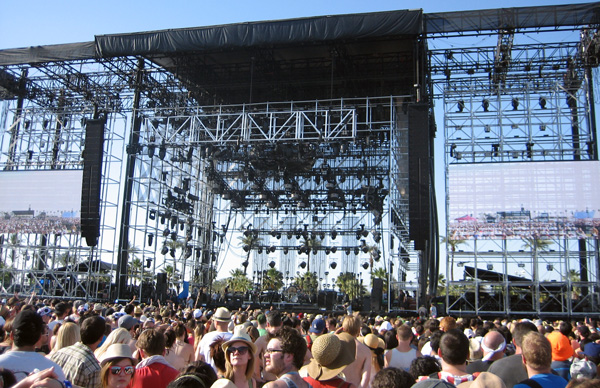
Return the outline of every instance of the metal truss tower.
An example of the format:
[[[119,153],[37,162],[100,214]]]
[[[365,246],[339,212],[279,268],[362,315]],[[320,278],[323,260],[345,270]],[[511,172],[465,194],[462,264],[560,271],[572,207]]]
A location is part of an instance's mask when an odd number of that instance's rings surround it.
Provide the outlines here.
[[[507,23],[497,24],[473,20],[472,31],[496,38],[496,45],[487,47],[455,43],[474,39],[467,30],[434,32],[428,38],[451,38],[455,44],[452,48],[430,50],[430,67],[435,91],[443,109],[446,186],[446,279],[444,301],[448,313],[469,315],[496,314],[561,316],[584,315],[597,309],[599,288],[598,233],[590,209],[558,212],[559,203],[569,202],[568,190],[577,184],[577,191],[584,191],[598,179],[593,173],[598,156],[594,93],[593,68],[597,67],[598,34],[596,24],[583,17],[570,20],[559,7],[542,14],[534,21],[527,21],[523,13],[515,13],[509,23],[506,14],[500,17]],[[521,193],[529,189],[535,199],[524,205]],[[545,211],[535,208],[534,202],[548,207]],[[537,43],[528,43],[530,34],[535,34]]]

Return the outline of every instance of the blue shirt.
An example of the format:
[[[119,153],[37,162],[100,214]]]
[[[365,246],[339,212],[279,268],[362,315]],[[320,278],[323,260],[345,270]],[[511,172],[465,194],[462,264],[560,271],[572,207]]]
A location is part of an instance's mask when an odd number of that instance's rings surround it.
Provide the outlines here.
[[[557,375],[551,374],[538,374],[531,377],[531,379],[535,381],[540,384],[544,388],[565,388],[567,384],[567,381],[561,377]],[[512,388],[531,388],[530,386],[525,384],[519,383]]]

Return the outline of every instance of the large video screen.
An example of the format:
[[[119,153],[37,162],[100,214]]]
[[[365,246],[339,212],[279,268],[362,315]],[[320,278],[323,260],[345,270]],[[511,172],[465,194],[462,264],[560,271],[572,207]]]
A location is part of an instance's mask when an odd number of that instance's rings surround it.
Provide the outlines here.
[[[47,170],[43,171],[10,171],[0,172],[0,233],[28,233],[61,234],[80,233],[80,215],[82,180],[82,170],[72,170],[52,171]]]
[[[449,201],[448,214],[448,236],[452,239],[522,239],[526,238],[549,239],[558,237],[571,238],[597,238],[600,227],[600,161],[579,161],[577,162],[554,162],[500,163],[461,165],[451,165],[449,169],[448,194]]]

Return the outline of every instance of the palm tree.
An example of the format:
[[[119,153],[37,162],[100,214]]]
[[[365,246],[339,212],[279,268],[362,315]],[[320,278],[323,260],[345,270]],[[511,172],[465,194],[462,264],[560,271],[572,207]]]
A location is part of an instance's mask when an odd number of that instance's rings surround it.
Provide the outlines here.
[[[371,271],[371,284],[373,284],[373,280],[376,279],[382,279],[383,281],[383,289],[384,289],[386,293],[388,289],[388,272],[384,269],[386,268],[378,268],[376,269]]]
[[[252,285],[251,281],[241,269],[234,269],[230,271],[230,277],[226,279],[227,286],[231,292],[246,292],[251,289]]]
[[[301,247],[303,247],[305,252],[302,252],[307,254],[307,271],[305,272],[309,273],[310,271],[310,260],[311,252],[316,254],[316,253],[321,246],[322,244],[320,240],[315,236],[307,237],[309,236],[305,235]]]
[[[266,273],[263,282],[263,287],[269,290],[278,291],[283,285],[283,273],[278,270],[274,268],[270,268]]]
[[[533,280],[535,281],[539,280],[538,268],[538,252],[547,252],[553,243],[553,242],[549,240],[545,240],[534,237],[523,238],[524,243],[522,247],[525,249],[529,249],[532,253],[533,267]]]
[[[318,280],[316,274],[310,272],[306,272],[296,277],[294,281],[299,290],[308,295],[312,295],[317,292],[318,286]]]
[[[445,277],[443,273],[439,273],[441,274],[438,274],[437,295],[444,295],[446,291],[446,281]]]
[[[363,294],[366,290],[363,285],[360,284],[358,279],[356,278],[356,274],[351,272],[346,272],[341,274],[336,278],[335,282],[341,292],[347,294],[350,299],[352,300]]]
[[[463,244],[467,241],[463,239],[455,239],[446,237],[442,237],[441,242],[443,244],[447,244],[445,245],[450,246],[451,254],[450,275],[450,281],[454,280],[453,274],[454,266],[454,258],[456,250],[459,245]]]
[[[139,258],[135,257],[134,259],[129,262],[130,274],[130,278],[134,281],[134,285],[136,280],[140,283],[137,284],[139,284],[143,281],[142,276],[143,268],[143,264],[141,260]]]
[[[246,260],[242,264],[244,268],[244,275],[246,275],[250,257],[251,251],[257,247],[262,243],[262,239],[258,237],[258,233],[251,232],[239,237],[240,243],[245,252],[247,252]]]

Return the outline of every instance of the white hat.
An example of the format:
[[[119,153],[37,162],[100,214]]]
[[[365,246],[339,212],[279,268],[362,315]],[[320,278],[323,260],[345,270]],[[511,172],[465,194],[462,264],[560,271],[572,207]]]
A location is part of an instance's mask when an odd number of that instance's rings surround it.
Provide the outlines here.
[[[196,319],[200,319],[202,316],[203,315],[201,310],[199,309],[195,309],[193,312],[193,318]]]
[[[112,359],[119,358],[127,358],[131,359],[133,364],[135,365],[136,361],[132,354],[131,347],[127,344],[114,343],[110,345],[106,351],[100,358],[98,361],[102,364]]]

